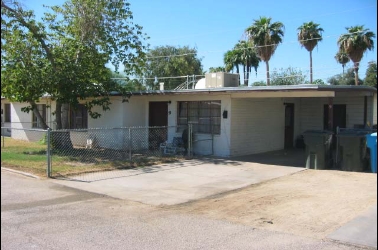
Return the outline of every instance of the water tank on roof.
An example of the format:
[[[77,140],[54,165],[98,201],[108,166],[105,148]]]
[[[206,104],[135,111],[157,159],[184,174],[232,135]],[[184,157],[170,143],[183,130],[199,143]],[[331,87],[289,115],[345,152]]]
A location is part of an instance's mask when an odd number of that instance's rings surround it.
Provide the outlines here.
[[[205,89],[206,87],[206,80],[207,79],[203,78],[201,79],[196,83],[195,88],[196,89]]]

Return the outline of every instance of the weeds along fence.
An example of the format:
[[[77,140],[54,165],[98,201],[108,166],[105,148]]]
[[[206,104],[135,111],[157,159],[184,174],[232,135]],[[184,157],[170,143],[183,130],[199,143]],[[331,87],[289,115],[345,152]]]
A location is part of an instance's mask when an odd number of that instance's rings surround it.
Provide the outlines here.
[[[132,168],[138,166],[146,166],[161,163],[174,161],[184,157],[193,155],[193,136],[192,126],[151,127],[105,128],[79,129],[75,130],[47,130],[1,127],[2,141],[2,164],[21,170],[25,169],[40,174],[45,171],[48,177],[67,177],[72,178],[79,175],[90,173]]]

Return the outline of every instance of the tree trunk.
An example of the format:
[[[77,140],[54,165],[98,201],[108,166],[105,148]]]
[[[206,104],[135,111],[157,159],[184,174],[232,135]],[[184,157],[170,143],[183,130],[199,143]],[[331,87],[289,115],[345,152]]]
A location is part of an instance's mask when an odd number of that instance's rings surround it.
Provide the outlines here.
[[[240,66],[236,65],[236,72],[239,76],[239,87],[241,85],[241,81],[239,71],[239,67]]]
[[[310,51],[310,84],[314,83],[313,82],[313,74],[312,59],[312,51]]]
[[[249,84],[249,75],[250,69],[251,67],[247,65],[247,71],[246,82],[246,86],[250,85]]]
[[[68,154],[72,152],[73,146],[70,136],[70,131],[56,131],[56,130],[51,133],[52,147],[54,150],[58,150],[61,153]],[[68,121],[69,115],[68,117],[67,105],[69,104],[63,104],[59,101],[57,101],[56,104],[56,121],[57,125],[56,129],[59,130],[68,128]],[[64,128],[63,126],[64,123]]]
[[[61,113],[62,108],[62,104],[61,102],[57,100],[56,103],[56,108],[55,112],[56,120],[56,128],[57,130],[62,129],[62,122],[61,117],[62,111]]]
[[[245,87],[247,85],[246,72],[246,67],[247,66],[243,65],[243,71],[244,85]]]
[[[69,104],[65,103],[66,104],[62,104],[62,110],[61,117],[62,125],[62,129],[68,129],[70,128],[69,123]]]
[[[270,84],[270,78],[269,67],[269,63],[270,62],[266,61],[266,68],[267,82],[267,86],[271,85]]]
[[[355,79],[355,85],[358,86],[359,85],[358,80],[358,74],[359,66],[359,62],[355,62],[357,63],[354,63]]]

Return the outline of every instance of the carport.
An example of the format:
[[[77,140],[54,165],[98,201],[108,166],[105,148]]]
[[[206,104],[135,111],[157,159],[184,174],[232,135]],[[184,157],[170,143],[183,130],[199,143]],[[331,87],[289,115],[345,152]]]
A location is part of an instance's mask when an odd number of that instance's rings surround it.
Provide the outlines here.
[[[280,86],[260,87],[237,90],[229,90],[231,99],[230,152],[231,157],[248,155],[251,159],[261,159],[262,155],[254,157],[249,156],[256,154],[274,151],[287,150],[298,147],[296,139],[307,130],[331,130],[336,131],[336,127],[345,128],[363,127],[374,124],[373,116],[375,88],[364,86],[338,86],[305,85],[301,86]]]

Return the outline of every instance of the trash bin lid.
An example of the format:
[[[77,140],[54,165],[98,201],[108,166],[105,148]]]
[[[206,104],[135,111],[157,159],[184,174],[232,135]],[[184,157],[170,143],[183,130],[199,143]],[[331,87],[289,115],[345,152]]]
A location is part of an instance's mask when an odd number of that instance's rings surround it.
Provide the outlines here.
[[[352,129],[345,129],[347,130],[342,130],[336,135],[342,137],[344,136],[363,137],[372,132],[371,130]]]
[[[328,135],[333,134],[333,132],[328,130],[308,130],[303,133],[305,136],[306,134],[309,135],[324,135],[324,134]]]

